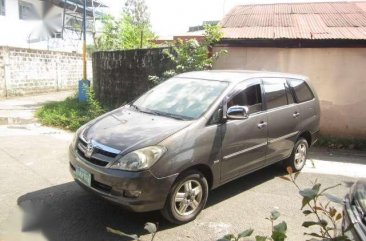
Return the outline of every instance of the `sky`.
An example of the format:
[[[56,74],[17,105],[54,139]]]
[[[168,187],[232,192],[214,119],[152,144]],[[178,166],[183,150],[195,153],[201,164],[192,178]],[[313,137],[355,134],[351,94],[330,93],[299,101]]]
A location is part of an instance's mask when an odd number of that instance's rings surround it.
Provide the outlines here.
[[[189,27],[192,26],[201,25],[203,21],[219,20],[236,5],[249,4],[281,3],[286,2],[310,2],[305,0],[284,0],[280,1],[270,0],[145,0],[150,12],[150,18],[153,31],[159,36],[163,38],[187,32]],[[111,14],[117,16],[121,11],[125,1],[121,0],[100,0],[110,6],[109,10]],[[328,1],[330,0],[311,0],[311,2],[322,2]],[[334,1],[341,1],[339,0],[331,0]]]

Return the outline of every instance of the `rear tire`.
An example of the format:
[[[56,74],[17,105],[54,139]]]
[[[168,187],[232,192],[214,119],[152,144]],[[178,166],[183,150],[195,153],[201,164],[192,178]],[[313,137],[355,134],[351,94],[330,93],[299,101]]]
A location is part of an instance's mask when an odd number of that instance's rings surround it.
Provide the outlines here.
[[[305,164],[307,156],[309,145],[308,147],[308,142],[303,138],[299,138],[297,142],[295,144],[292,152],[290,157],[286,159],[283,163],[286,170],[287,170],[288,166],[292,168],[293,172],[296,172],[301,171]]]
[[[203,174],[198,171],[194,170],[190,170],[182,174],[178,179],[171,189],[167,199],[163,210],[161,210],[162,215],[169,221],[176,224],[181,224],[189,222],[195,219],[205,206],[207,200],[208,194],[208,184],[206,179]]]

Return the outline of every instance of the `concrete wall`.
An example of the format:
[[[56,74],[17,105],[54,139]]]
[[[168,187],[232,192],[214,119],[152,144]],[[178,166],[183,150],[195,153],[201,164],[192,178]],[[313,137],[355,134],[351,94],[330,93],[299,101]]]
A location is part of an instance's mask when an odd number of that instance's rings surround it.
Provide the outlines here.
[[[78,80],[82,78],[82,58],[80,54],[41,50],[35,50],[19,48],[0,47],[0,97],[7,97],[11,96],[45,92],[51,91],[64,90],[76,88]],[[88,62],[88,78],[92,79],[92,68],[91,59]]]
[[[93,69],[94,73],[93,86],[97,99],[101,101],[102,104],[112,107],[117,107],[126,102],[133,100],[153,86],[153,82],[149,81],[149,76],[161,76],[167,70],[174,68],[174,64],[163,52],[165,48],[153,48],[151,49],[142,49],[111,51],[102,51],[93,53]]]
[[[240,69],[263,70],[276,71],[302,74],[310,77],[312,83],[317,91],[321,104],[321,133],[341,137],[366,137],[366,48],[266,48],[244,47],[224,47],[228,50],[228,54],[219,58],[214,67],[216,69]],[[218,46],[215,50],[219,50]]]

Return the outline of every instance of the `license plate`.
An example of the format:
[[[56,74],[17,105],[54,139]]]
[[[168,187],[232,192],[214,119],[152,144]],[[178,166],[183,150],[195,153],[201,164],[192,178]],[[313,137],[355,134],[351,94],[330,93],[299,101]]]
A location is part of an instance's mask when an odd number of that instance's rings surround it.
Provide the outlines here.
[[[89,186],[91,186],[91,174],[84,169],[80,167],[76,167],[76,178],[85,184]]]

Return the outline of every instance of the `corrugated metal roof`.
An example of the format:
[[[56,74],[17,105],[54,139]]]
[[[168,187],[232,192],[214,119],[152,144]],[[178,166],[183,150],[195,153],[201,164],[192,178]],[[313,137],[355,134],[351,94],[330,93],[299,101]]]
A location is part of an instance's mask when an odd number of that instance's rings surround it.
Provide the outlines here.
[[[349,39],[366,40],[366,2],[319,2],[317,3],[292,3],[270,4],[246,5],[240,5],[233,8],[220,22],[225,39]]]

